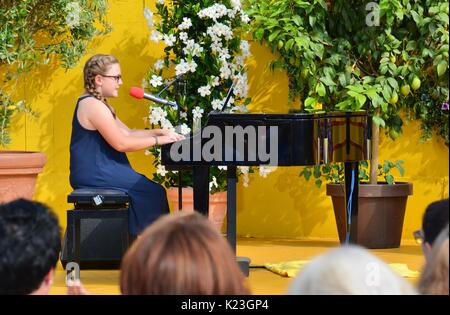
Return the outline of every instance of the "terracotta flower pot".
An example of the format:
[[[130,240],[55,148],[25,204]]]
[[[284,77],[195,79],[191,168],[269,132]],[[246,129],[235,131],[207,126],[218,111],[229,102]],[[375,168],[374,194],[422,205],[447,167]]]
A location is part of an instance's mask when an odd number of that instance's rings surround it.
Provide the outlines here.
[[[0,203],[5,203],[18,198],[32,199],[34,194],[37,175],[41,173],[46,162],[46,157],[44,153],[38,152],[12,151],[0,151]]]
[[[358,215],[358,227],[357,244],[365,247],[374,249],[389,248],[396,248],[400,246],[402,231],[407,200],[408,196],[413,194],[413,187],[412,183],[397,183],[393,185],[389,185],[385,183],[380,183],[375,185],[363,184],[359,184]],[[327,184],[326,191],[327,195],[331,196],[337,225],[338,232],[341,243],[345,243],[346,233],[346,220],[347,216],[344,199],[344,189],[343,185],[337,184]]]
[[[209,195],[209,219],[216,227],[221,232],[226,215],[227,211],[227,192],[220,192]],[[193,204],[193,188],[188,187],[183,189],[182,202],[182,211],[194,211]],[[178,211],[179,208],[178,203],[178,188],[173,187],[168,189],[167,196],[169,202],[172,206],[173,211]]]

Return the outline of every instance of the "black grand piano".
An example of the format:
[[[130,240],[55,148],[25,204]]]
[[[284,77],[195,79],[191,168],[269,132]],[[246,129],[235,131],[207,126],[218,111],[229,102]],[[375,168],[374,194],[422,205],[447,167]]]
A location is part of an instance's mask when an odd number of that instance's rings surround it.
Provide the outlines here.
[[[323,163],[344,162],[345,168],[345,198],[347,213],[351,213],[351,222],[357,222],[358,210],[358,161],[370,159],[371,118],[365,111],[360,112],[336,112],[320,114],[302,113],[276,114],[241,114],[218,112],[210,112],[206,125],[185,140],[162,146],[161,154],[162,164],[171,169],[183,170],[187,167],[193,171],[194,197],[194,209],[206,215],[208,214],[209,194],[209,167],[214,165],[227,166],[227,238],[232,248],[236,251],[236,166],[276,165],[281,166],[309,166]],[[347,224],[349,242],[356,243],[357,224]],[[237,259],[245,275],[248,275],[249,259]]]

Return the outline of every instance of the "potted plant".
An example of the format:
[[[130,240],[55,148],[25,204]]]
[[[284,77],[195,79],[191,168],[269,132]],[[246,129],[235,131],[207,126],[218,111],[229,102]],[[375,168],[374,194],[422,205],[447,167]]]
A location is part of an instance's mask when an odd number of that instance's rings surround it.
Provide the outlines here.
[[[290,99],[301,111],[322,112],[340,110],[351,111],[364,110],[372,114],[372,157],[369,164],[369,184],[379,191],[398,190],[398,185],[386,185],[378,180],[380,169],[385,175],[388,183],[395,183],[390,175],[384,172],[401,165],[387,161],[380,167],[378,161],[378,146],[380,127],[394,140],[399,136],[405,119],[417,119],[422,122],[423,138],[428,138],[436,129],[448,141],[448,2],[440,0],[421,2],[379,0],[379,3],[354,0],[344,0],[304,2],[293,2],[288,0],[270,1],[248,0],[248,13],[253,19],[251,25],[254,38],[269,46],[280,57],[270,65],[275,69],[286,70],[289,78]],[[313,174],[319,187],[323,175],[340,166],[319,165],[304,169],[300,174],[307,179]],[[394,247],[400,243],[401,234],[392,232],[398,236],[398,242],[373,245],[377,247]],[[359,200],[359,221],[365,211]],[[386,200],[380,197],[380,204],[376,209],[383,209]],[[403,191],[406,196],[412,192],[411,184]],[[358,240],[362,239],[363,229],[358,230]],[[402,220],[396,229],[401,231]]]
[[[243,12],[239,0],[223,1],[202,0],[164,1],[156,1],[156,10],[155,14],[146,7],[144,13],[151,31],[150,39],[156,43],[163,41],[165,46],[163,57],[155,62],[143,81],[143,87],[151,93],[158,94],[165,98],[173,99],[177,96],[176,84],[164,90],[169,78],[182,75],[181,86],[182,94],[179,100],[181,107],[181,124],[178,125],[176,109],[169,108],[154,104],[150,107],[149,124],[175,130],[186,135],[206,124],[208,113],[214,110],[221,110],[228,92],[234,80],[234,91],[228,103],[227,111],[232,112],[238,111],[245,112],[249,103],[247,76],[244,62],[250,55],[249,43],[242,38],[249,20],[248,16]],[[210,218],[215,216],[219,230],[226,213],[226,167],[210,167]],[[168,188],[168,196],[174,209],[178,209],[178,171],[165,169],[160,160],[160,148],[154,147],[146,152],[155,158],[154,163],[156,170],[153,179]],[[192,173],[183,171],[181,184],[183,188],[183,209],[192,209]],[[248,173],[253,171],[247,167],[238,167],[238,174],[243,175],[244,185],[248,185]],[[269,172],[269,168],[261,168],[260,172],[265,175]],[[216,217],[215,210],[220,212]],[[213,204],[217,201],[221,206]]]
[[[13,116],[19,113],[26,113],[33,117],[38,116],[27,102],[18,95],[18,82],[38,66],[45,65],[60,65],[65,68],[73,67],[87,49],[87,45],[94,36],[108,32],[110,28],[105,20],[106,10],[106,2],[102,0],[82,1],[62,0],[58,1],[40,0],[24,0],[22,1],[3,1],[0,10],[0,78],[2,82],[0,89],[0,147],[5,148],[11,143],[10,131],[14,126]],[[35,152],[0,150],[0,203],[20,197],[32,199],[37,175],[42,171],[46,160],[44,152]]]

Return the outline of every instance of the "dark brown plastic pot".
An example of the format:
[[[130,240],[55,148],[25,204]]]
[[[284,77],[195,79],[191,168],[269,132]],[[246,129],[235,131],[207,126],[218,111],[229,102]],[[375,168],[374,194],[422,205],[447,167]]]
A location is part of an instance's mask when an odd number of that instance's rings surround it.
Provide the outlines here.
[[[364,184],[359,184],[358,215],[358,227],[357,244],[369,248],[396,248],[400,246],[404,217],[408,196],[413,194],[413,187],[412,183],[397,183],[393,185],[389,185],[385,183],[380,183],[376,185]],[[341,243],[345,242],[346,230],[346,210],[344,198],[344,184],[327,184],[326,191],[327,195],[331,196],[339,235]]]

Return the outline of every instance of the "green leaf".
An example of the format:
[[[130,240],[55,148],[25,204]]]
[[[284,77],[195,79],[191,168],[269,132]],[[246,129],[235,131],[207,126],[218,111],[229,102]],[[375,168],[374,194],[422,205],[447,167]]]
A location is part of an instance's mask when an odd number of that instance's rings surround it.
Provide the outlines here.
[[[347,94],[355,98],[357,101],[360,107],[362,107],[365,103],[367,99],[365,95],[356,92],[350,91],[348,91]]]
[[[385,122],[381,117],[377,116],[373,116],[372,121],[374,123],[378,126],[379,126],[384,128],[385,126]]]
[[[264,33],[265,30],[263,29],[260,29],[256,30],[256,31],[254,35],[256,40],[262,41],[261,40],[263,39]]]
[[[312,97],[308,97],[305,101],[305,103],[304,103],[306,108],[314,108],[315,104],[317,103],[317,99]]]
[[[320,165],[315,165],[314,168],[314,177],[316,178],[320,178],[321,176],[321,174]]]
[[[443,75],[446,71],[448,67],[448,64],[446,60],[443,60],[439,62],[437,66],[437,73],[439,77]]]
[[[318,187],[316,188],[320,188],[322,184],[322,180],[318,179],[315,181],[315,185]]]
[[[326,90],[324,85],[322,84],[324,83],[319,82],[316,87],[316,92],[317,92],[319,96],[323,97],[326,96]]]
[[[398,90],[399,89],[398,84],[396,80],[393,78],[391,77],[387,79],[387,80],[390,85],[394,90]]]
[[[269,35],[268,40],[269,42],[273,42],[276,37],[278,36],[281,31],[282,30],[277,30],[273,32]]]
[[[394,184],[394,178],[393,176],[389,174],[390,175],[385,176],[385,178],[386,182],[390,185]]]
[[[397,168],[398,169],[400,174],[403,178],[404,175],[404,171],[405,173],[403,166],[403,162],[405,161],[400,160],[395,162],[397,163],[395,164]]]

